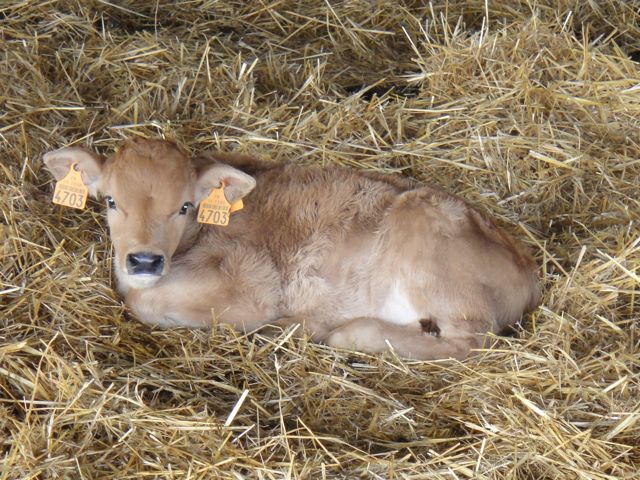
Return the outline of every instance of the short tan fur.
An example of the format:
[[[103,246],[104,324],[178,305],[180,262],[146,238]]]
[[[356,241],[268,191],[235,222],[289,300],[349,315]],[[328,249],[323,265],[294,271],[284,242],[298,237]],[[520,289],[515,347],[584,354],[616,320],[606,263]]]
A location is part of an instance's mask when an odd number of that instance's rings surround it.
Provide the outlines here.
[[[75,163],[92,195],[109,197],[108,222],[115,251],[114,266],[118,290],[130,310],[144,323],[166,327],[209,328],[215,318],[245,332],[270,324],[285,326],[301,322],[314,340],[336,347],[378,354],[391,346],[400,356],[417,359],[464,358],[471,350],[482,346],[484,333],[502,331],[538,305],[540,293],[535,263],[522,245],[458,197],[401,177],[368,173],[334,167],[324,168],[277,164],[234,154],[210,153],[191,158],[174,142],[138,138],[127,141],[108,160],[80,148],[65,148],[45,154],[44,162],[56,180],[62,178]],[[244,209],[234,213],[228,227],[204,226],[196,222],[197,204],[224,182],[228,202],[244,199]]]

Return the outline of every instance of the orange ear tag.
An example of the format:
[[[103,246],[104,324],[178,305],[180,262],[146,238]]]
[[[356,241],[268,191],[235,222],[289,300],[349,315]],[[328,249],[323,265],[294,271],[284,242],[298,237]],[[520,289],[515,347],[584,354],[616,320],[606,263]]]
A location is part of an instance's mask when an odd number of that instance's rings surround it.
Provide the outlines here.
[[[85,207],[88,194],[88,190],[82,180],[81,172],[75,168],[77,164],[72,164],[69,171],[65,177],[56,183],[53,199],[53,203],[73,208],[84,209]]]
[[[212,190],[209,196],[200,203],[197,219],[199,223],[216,225],[221,226],[227,226],[230,218],[230,213],[243,209],[243,203],[241,199],[231,204],[227,200],[224,194],[224,182],[221,186]]]
[[[236,211],[238,211],[244,208],[243,200],[241,199],[240,199],[230,205],[230,213],[232,213]]]

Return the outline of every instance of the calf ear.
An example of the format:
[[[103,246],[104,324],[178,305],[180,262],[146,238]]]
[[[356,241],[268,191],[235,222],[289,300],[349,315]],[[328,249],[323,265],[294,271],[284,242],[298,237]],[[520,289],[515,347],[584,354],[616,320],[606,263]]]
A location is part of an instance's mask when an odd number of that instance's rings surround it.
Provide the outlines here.
[[[77,164],[77,170],[81,171],[82,180],[92,196],[96,197],[98,192],[98,186],[102,171],[102,166],[103,162],[100,156],[79,147],[68,147],[52,151],[47,153],[43,156],[43,160],[47,169],[58,182],[65,177],[73,164]]]
[[[198,171],[198,177],[196,185],[195,199],[198,204],[208,196],[214,188],[219,188],[224,182],[224,193],[226,198],[229,203],[233,203],[244,197],[255,187],[256,183],[255,179],[249,175],[228,165],[222,164],[213,164]]]

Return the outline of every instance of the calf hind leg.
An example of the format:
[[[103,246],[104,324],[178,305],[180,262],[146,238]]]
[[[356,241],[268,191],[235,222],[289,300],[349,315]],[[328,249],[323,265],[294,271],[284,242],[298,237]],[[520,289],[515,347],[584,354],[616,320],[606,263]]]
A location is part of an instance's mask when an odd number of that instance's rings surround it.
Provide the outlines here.
[[[332,347],[358,351],[371,354],[376,354],[388,350],[390,345],[400,357],[418,360],[430,360],[450,358],[462,359],[469,355],[471,349],[481,347],[483,342],[482,336],[469,333],[454,337],[435,336],[427,334],[420,322],[403,326],[386,322],[376,318],[362,317],[353,319],[330,332],[324,339],[324,343]]]

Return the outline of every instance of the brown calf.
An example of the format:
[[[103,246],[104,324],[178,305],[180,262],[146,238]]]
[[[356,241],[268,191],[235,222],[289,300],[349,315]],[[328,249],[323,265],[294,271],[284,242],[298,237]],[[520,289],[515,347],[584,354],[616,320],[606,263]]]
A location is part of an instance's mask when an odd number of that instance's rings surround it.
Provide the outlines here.
[[[215,318],[248,332],[266,324],[287,325],[301,322],[314,339],[335,347],[378,353],[392,346],[399,355],[416,359],[461,358],[482,344],[482,333],[503,331],[536,306],[540,295],[534,263],[521,245],[461,200],[442,191],[401,178],[342,169],[280,165],[235,155],[212,154],[190,159],[176,144],[161,140],[134,139],[127,142],[107,160],[80,148],[65,148],[45,154],[44,160],[52,175],[59,181],[75,163],[91,195],[107,197],[107,217],[115,252],[114,266],[118,291],[141,322],[164,327],[209,327]],[[228,226],[202,226],[196,220],[196,206],[221,184],[230,203],[244,198],[244,209],[232,214]]]

